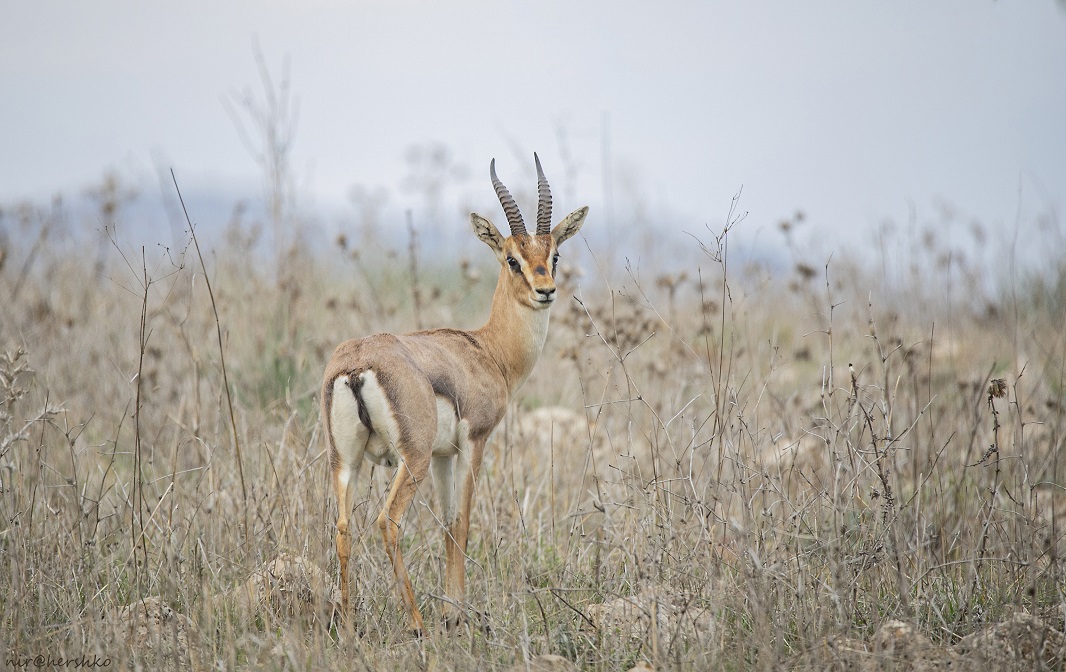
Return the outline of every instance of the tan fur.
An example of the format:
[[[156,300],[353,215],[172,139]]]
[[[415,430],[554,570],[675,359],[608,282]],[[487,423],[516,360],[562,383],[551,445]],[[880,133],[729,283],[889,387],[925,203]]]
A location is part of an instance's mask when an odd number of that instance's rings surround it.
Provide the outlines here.
[[[488,321],[477,331],[438,329],[401,335],[379,334],[341,343],[326,366],[321,398],[333,483],[339,506],[337,542],[343,609],[347,614],[349,595],[346,573],[350,549],[348,526],[360,465],[364,457],[397,470],[378,522],[395,575],[400,596],[412,629],[421,633],[425,627],[400,550],[400,521],[432,464],[445,525],[446,593],[452,603],[445,605],[449,627],[460,622],[465,580],[465,562],[472,497],[486,442],[503,417],[509,399],[531,373],[546,339],[549,309],[556,296],[553,259],[560,244],[578,231],[588,211],[586,206],[569,215],[547,235],[517,234],[505,239],[488,219],[472,213],[474,233],[492,249],[502,265]],[[334,409],[335,395],[353,395],[340,401]],[[455,416],[439,417],[444,410]]]

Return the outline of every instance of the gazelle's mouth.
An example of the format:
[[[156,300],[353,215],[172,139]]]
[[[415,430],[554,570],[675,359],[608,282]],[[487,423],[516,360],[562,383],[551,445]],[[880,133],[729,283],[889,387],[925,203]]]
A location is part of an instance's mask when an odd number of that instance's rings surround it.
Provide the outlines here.
[[[552,297],[542,298],[532,297],[532,302],[535,308],[542,309],[550,307],[555,301],[555,297],[553,295]]]

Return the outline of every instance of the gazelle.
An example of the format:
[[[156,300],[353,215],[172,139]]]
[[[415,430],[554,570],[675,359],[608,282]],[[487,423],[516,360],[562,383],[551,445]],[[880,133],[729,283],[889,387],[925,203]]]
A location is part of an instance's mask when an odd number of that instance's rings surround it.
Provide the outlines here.
[[[473,232],[493,250],[501,266],[488,321],[476,331],[438,329],[399,335],[384,333],[346,341],[337,347],[325,370],[320,406],[329,448],[331,473],[339,510],[336,539],[344,614],[348,613],[349,593],[347,575],[350,545],[348,519],[353,507],[357,478],[363,458],[396,470],[384,507],[377,519],[411,629],[420,634],[426,630],[400,550],[401,520],[431,466],[445,528],[447,627],[459,624],[465,585],[465,563],[472,498],[487,441],[503,417],[509,400],[532,371],[546,339],[550,308],[558,295],[554,278],[559,257],[558,246],[580,230],[589,208],[579,208],[551,229],[551,193],[536,153],[539,195],[535,235],[528,234],[514,198],[496,175],[494,158],[490,165],[490,177],[512,234],[506,240],[487,218],[471,213]]]

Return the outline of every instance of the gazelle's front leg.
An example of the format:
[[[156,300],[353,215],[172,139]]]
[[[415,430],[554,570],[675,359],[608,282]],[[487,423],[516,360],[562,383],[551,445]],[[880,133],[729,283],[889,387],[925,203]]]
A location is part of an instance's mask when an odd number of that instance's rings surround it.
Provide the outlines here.
[[[465,593],[465,563],[469,532],[469,525],[474,491],[480,468],[486,440],[476,442],[469,442],[463,447],[470,450],[468,468],[460,470],[457,475],[461,480],[457,515],[448,526],[445,533],[446,574],[445,579],[445,593],[450,600],[445,607],[445,623],[448,630],[454,630],[462,621],[464,613],[460,606],[463,602]]]
[[[386,551],[392,564],[399,594],[409,618],[410,629],[420,637],[425,633],[425,628],[423,618],[417,605],[411,581],[403,560],[400,546],[401,532],[399,525],[403,515],[416,493],[418,483],[424,479],[428,471],[428,459],[412,465],[407,461],[402,461],[393,480],[386,503],[378,518],[378,525],[382,533]]]

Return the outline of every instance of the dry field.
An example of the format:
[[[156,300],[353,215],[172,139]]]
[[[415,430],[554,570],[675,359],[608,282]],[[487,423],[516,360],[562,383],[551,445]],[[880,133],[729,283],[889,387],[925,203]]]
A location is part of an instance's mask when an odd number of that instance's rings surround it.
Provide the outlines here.
[[[705,230],[690,262],[645,260],[639,273],[576,238],[563,253],[560,299],[543,357],[488,449],[472,520],[465,628],[416,640],[407,634],[375,523],[388,476],[375,468],[355,506],[351,622],[336,620],[335,515],[316,403],[322,367],[336,344],[350,336],[428,326],[477,327],[485,317],[497,273],[490,253],[478,245],[468,260],[423,260],[415,282],[404,246],[392,251],[365,230],[314,254],[297,242],[276,256],[253,250],[248,227],[237,221],[212,249],[134,248],[123,242],[123,226],[92,245],[63,242],[64,221],[54,208],[5,209],[0,225],[0,642],[6,667],[110,662],[111,669],[369,669],[485,670],[1062,669],[1066,539],[1066,273],[1045,282],[1010,277],[995,291],[980,290],[981,268],[939,268],[935,243],[924,251],[912,280],[884,288],[881,275],[840,251],[829,261],[796,253],[795,268],[779,274],[733,262],[722,239]],[[442,535],[429,482],[404,522],[405,554],[428,625],[442,612]],[[97,222],[121,219],[105,202]],[[971,288],[944,292],[948,279]]]

